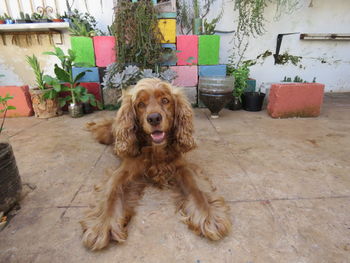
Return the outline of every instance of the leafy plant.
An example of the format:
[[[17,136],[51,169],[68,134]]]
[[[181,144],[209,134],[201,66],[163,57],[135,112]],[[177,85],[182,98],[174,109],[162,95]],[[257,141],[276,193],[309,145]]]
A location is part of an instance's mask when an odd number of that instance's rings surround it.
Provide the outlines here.
[[[94,35],[101,35],[102,33],[97,27],[97,22],[96,20],[91,14],[87,13],[83,13],[79,12],[76,8],[72,11],[68,11],[68,13],[65,12],[63,16],[61,17],[71,19],[72,23],[71,22],[71,27],[73,30],[77,30],[77,32],[83,30],[90,33],[94,32]]]
[[[155,70],[157,64],[160,63],[162,57],[161,36],[158,25],[157,13],[151,1],[147,0],[141,0],[135,3],[125,0],[120,0],[117,5],[114,24],[116,40],[116,47],[120,66],[119,70],[123,69],[126,64],[135,64],[142,68],[154,68]]]
[[[55,74],[57,79],[51,78],[46,78],[47,81],[51,81],[51,85],[55,85],[59,92],[64,91],[69,91],[70,95],[66,96],[65,98],[61,98],[59,102],[60,106],[64,106],[67,102],[72,101],[73,105],[80,102],[88,102],[92,105],[101,108],[102,106],[100,102],[96,101],[94,95],[88,93],[85,87],[80,86],[79,80],[90,70],[85,70],[81,72],[73,78],[72,71],[73,67],[91,66],[84,63],[78,63],[74,62],[76,56],[74,52],[70,49],[68,51],[68,55],[64,54],[64,52],[59,47],[55,47],[55,52],[44,52],[44,54],[56,56],[60,61],[62,65],[55,64],[54,69]],[[68,86],[63,85],[58,82],[67,83]]]
[[[32,12],[31,19],[36,20],[44,19],[43,18],[43,14],[41,14],[34,12],[33,14]]]
[[[249,69],[249,65],[248,63],[244,63],[243,65],[235,69],[234,68],[232,74],[234,77],[234,85],[233,96],[237,97],[238,98],[241,103],[242,97],[242,96],[244,93],[247,86],[247,81],[249,77],[250,70]]]
[[[34,72],[36,81],[37,87],[42,90],[46,89],[45,83],[43,77],[44,77],[44,73],[41,69],[40,65],[36,56],[33,53],[32,57],[30,56],[26,56],[26,60]]]
[[[95,35],[96,34],[94,30],[89,30],[89,28],[86,23],[80,22],[78,19],[74,18],[72,20],[71,26],[69,29],[70,35],[75,36],[81,36],[90,37]]]
[[[193,29],[193,19],[198,18],[204,19],[208,15],[215,0],[202,0],[204,1],[192,0],[191,4],[186,0],[180,0],[176,1],[177,9],[177,22],[180,26],[180,30],[182,34],[189,34]],[[216,25],[216,24],[221,18],[223,11],[223,7],[222,7],[219,15],[216,19],[215,17],[210,23],[207,19],[207,31],[213,31],[213,29],[208,28]],[[217,20],[214,24],[213,20]]]
[[[127,66],[122,70],[120,72],[118,63],[111,63],[106,69],[106,73],[104,77],[102,85],[106,88],[124,89],[128,87],[137,83],[140,79],[145,78],[159,78],[164,80],[170,82],[177,76],[176,72],[170,69],[168,69],[159,73],[155,72],[151,69],[144,69],[142,70],[138,67],[133,65]]]
[[[12,17],[10,16],[6,13],[4,13],[4,20],[12,20]]]
[[[0,128],[0,135],[3,130],[4,125],[6,117],[7,111],[10,110],[14,110],[17,108],[14,106],[8,105],[8,101],[14,98],[14,97],[9,95],[7,93],[5,97],[0,96],[0,113],[2,113],[3,114],[2,121]]]

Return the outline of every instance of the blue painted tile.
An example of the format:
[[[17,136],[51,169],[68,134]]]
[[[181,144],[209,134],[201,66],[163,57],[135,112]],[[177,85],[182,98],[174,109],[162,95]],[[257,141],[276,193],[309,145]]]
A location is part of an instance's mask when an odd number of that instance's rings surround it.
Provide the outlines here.
[[[72,74],[73,72],[73,78],[79,74],[81,72],[85,70],[89,70],[92,72],[86,72],[83,78],[80,79],[79,82],[98,82],[99,84],[99,71],[97,67],[93,67],[89,68],[73,68]]]
[[[176,46],[175,44],[171,44],[165,43],[166,44],[161,44],[163,49],[170,49],[174,52],[169,55],[170,54],[163,54],[163,62],[160,64],[163,66],[175,66],[177,62],[177,59],[175,51],[176,51]]]
[[[199,66],[199,76],[226,76],[226,65],[202,65],[204,66]]]

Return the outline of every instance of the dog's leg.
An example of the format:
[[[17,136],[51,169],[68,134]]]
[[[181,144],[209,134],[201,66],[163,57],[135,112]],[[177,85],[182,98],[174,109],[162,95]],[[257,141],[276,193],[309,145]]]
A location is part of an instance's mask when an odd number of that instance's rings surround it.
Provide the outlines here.
[[[100,123],[90,122],[85,125],[87,129],[92,132],[93,136],[99,143],[108,145],[113,144],[115,137],[114,139],[113,130],[113,120],[106,120],[102,121],[98,122]]]
[[[134,213],[134,208],[137,204],[137,202],[142,195],[145,185],[141,177],[133,176],[127,170],[119,169],[113,173],[99,194],[101,194],[99,203],[87,213],[86,218],[80,222],[83,229],[83,244],[92,250],[98,250],[106,247],[111,239],[121,242],[125,241],[127,237],[127,231],[126,226]]]
[[[222,198],[217,198],[215,199],[211,197],[206,193],[202,192],[198,187],[193,177],[193,172],[191,169],[183,167],[178,170],[175,178],[177,183],[175,189],[178,195],[177,204],[177,208],[180,212],[183,218],[183,220],[188,226],[192,230],[198,235],[202,235],[212,240],[218,240],[227,235],[231,227],[231,224],[228,213],[229,209]]]

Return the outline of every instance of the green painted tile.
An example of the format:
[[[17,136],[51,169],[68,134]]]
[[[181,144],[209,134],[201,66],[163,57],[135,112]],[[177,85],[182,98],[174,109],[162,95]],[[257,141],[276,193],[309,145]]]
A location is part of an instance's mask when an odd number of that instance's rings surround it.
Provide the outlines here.
[[[218,35],[200,35],[199,38],[198,62],[199,65],[214,65],[219,64],[219,60],[220,40],[220,36]]]
[[[75,62],[77,62],[81,63],[81,62],[90,64],[91,68],[95,66],[95,60],[93,42],[92,38],[88,37],[71,37],[71,47],[74,52],[75,52],[76,56],[76,58]]]

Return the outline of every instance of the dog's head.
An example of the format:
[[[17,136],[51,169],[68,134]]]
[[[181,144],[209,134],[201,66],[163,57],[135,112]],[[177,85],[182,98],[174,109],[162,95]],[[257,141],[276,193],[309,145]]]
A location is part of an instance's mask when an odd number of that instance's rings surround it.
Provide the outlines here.
[[[192,136],[193,130],[192,118],[193,114],[192,109],[187,99],[182,93],[180,89],[172,87],[169,83],[156,79],[143,79],[133,88],[126,94],[123,95],[122,104],[118,112],[115,130],[116,137],[115,150],[118,155],[131,157],[139,154],[143,145],[164,146],[170,144],[174,146],[174,149],[180,152],[186,152],[194,148],[195,144]]]

